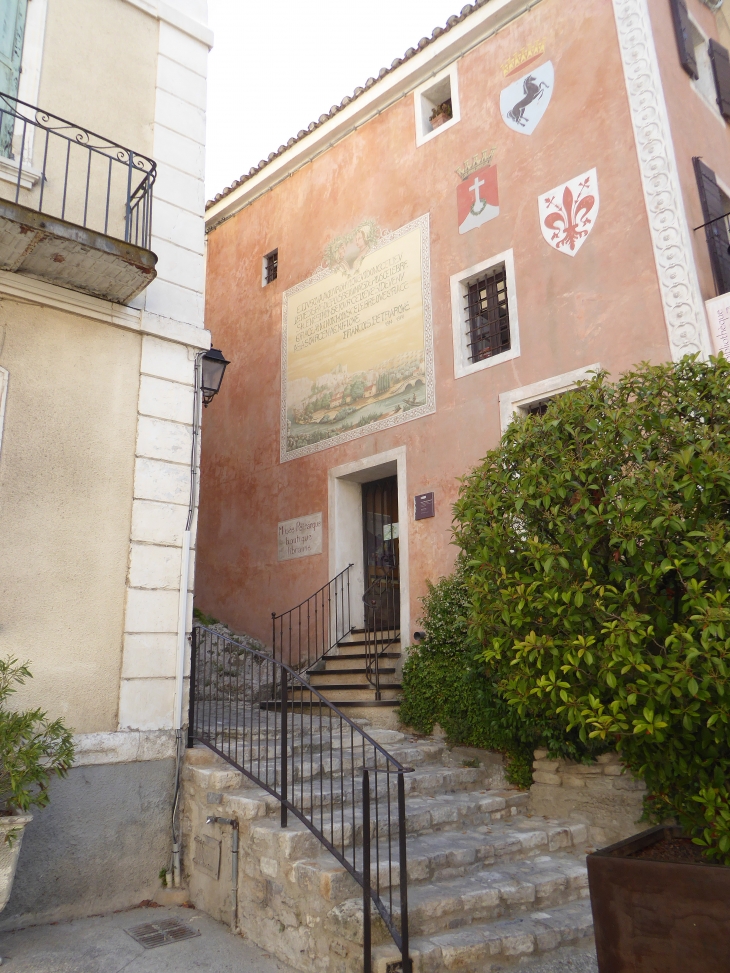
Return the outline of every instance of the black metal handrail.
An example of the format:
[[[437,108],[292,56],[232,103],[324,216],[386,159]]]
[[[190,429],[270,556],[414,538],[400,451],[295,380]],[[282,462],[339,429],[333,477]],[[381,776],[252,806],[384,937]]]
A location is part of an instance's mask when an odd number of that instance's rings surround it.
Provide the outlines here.
[[[150,245],[153,187],[156,176],[156,163],[149,158],[82,127],[4,93],[0,93],[0,157],[11,160],[18,166],[13,201],[37,211],[148,249]]]
[[[350,605],[350,571],[353,565],[349,564],[345,569],[297,606],[278,615],[272,611],[272,647],[274,657],[283,660],[298,670],[309,669],[322,659],[352,631]]]
[[[376,700],[381,700],[380,663],[381,658],[400,638],[400,594],[399,581],[391,573],[375,580],[368,588],[363,596],[365,638],[366,676],[370,684],[374,687]]]
[[[281,806],[281,828],[287,827],[289,811],[304,824],[349,873],[363,891],[364,923],[364,973],[371,973],[371,905],[378,911],[402,956],[402,973],[411,973],[408,926],[406,824],[404,774],[411,772],[286,664],[202,626],[195,626],[192,635],[188,748],[198,740],[278,800]],[[292,699],[290,688],[297,686],[296,699]]]

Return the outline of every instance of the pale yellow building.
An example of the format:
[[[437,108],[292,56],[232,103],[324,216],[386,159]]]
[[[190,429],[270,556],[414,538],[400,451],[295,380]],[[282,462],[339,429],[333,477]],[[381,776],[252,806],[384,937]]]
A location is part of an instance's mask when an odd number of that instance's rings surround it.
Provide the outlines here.
[[[172,862],[170,822],[175,782],[177,732],[183,719],[185,645],[190,625],[195,526],[195,480],[191,479],[196,363],[211,341],[203,326],[203,183],[207,55],[213,39],[206,25],[206,0],[6,0],[0,13],[0,655],[29,660],[34,678],[13,698],[17,706],[42,706],[53,718],[61,716],[77,735],[78,760],[67,780],[53,782],[51,806],[37,813],[26,834],[12,898],[0,919],[4,926],[134,905],[159,887],[158,872]]]

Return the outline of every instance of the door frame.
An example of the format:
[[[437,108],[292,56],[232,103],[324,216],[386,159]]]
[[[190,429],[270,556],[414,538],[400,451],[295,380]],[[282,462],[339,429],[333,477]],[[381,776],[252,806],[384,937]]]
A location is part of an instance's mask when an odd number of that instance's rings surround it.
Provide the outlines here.
[[[364,580],[362,497],[362,484],[388,476],[396,475],[398,479],[400,591],[401,598],[400,615],[404,644],[410,644],[409,534],[410,510],[408,503],[406,460],[406,446],[401,446],[332,468],[328,472],[328,533],[329,577],[333,577],[346,568],[348,564],[353,564],[350,582],[352,622],[354,627],[362,627],[364,620],[362,597]]]

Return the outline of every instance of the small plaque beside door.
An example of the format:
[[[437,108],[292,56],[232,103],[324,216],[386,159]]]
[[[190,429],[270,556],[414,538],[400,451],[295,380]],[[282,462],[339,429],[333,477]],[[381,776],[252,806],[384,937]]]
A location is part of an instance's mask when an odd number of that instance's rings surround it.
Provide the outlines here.
[[[420,495],[416,495],[414,499],[415,509],[415,521],[423,519],[431,518],[435,516],[435,507],[434,492],[429,492]]]

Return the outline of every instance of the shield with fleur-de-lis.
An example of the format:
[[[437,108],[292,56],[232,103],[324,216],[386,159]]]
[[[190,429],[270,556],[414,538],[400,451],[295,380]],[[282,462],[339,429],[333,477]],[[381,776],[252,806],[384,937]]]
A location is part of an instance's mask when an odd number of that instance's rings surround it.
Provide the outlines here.
[[[570,256],[575,256],[584,243],[594,226],[599,207],[599,199],[596,167],[540,196],[538,202],[541,231],[546,242],[555,249]]]

